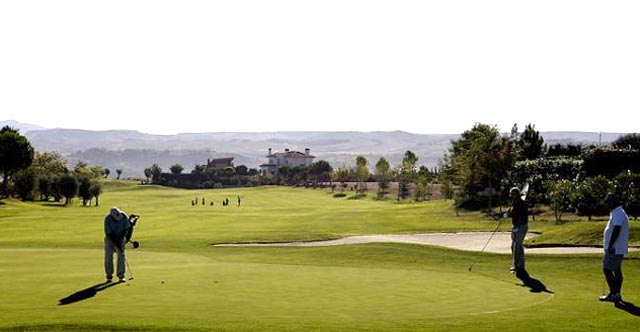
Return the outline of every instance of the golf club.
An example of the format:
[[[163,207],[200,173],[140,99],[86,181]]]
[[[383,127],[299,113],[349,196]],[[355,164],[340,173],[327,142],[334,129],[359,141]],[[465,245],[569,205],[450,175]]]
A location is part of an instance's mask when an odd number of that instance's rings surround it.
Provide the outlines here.
[[[493,232],[491,234],[489,238],[479,253],[479,255],[483,253],[493,237],[494,237],[495,233],[499,230],[504,219],[505,218],[501,218]],[[473,267],[477,261],[476,259],[470,266],[469,265],[468,271],[471,272]]]
[[[131,223],[131,226],[129,230],[126,235],[126,242],[131,242],[134,249],[138,248],[139,246],[139,242],[137,241],[131,241],[131,238],[133,234],[134,229],[138,222],[141,215],[131,214],[129,218],[129,222]],[[128,260],[125,255],[125,260],[126,268],[129,273],[130,276],[128,280],[130,281],[134,279],[134,275],[132,270],[130,267]]]
[[[481,250],[479,254],[483,253],[495,234],[499,229],[503,221],[506,216],[506,214],[505,214],[502,219],[501,217],[497,226],[494,230],[489,238]],[[529,188],[529,184],[525,183],[520,191],[520,193],[522,200],[526,200],[526,198]],[[468,271],[472,271],[472,269],[476,261],[472,262],[472,263],[468,269]]]
[[[134,275],[132,270],[131,269],[129,264],[128,259],[127,260],[125,256],[125,262],[127,271],[128,271],[130,276],[128,280],[130,281],[134,279]]]
[[[523,201],[526,201],[527,194],[529,189],[529,184],[527,183],[525,183],[522,188],[521,191],[521,197]]]

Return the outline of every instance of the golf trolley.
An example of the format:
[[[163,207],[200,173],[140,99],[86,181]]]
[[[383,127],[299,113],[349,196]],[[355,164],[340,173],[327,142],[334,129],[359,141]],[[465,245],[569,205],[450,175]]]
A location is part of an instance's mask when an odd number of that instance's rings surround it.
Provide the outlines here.
[[[136,249],[140,246],[140,242],[138,241],[131,241],[132,236],[136,225],[139,220],[140,216],[140,215],[135,214],[131,214],[129,217],[129,221],[131,225],[126,235],[126,243],[131,242],[134,249]]]

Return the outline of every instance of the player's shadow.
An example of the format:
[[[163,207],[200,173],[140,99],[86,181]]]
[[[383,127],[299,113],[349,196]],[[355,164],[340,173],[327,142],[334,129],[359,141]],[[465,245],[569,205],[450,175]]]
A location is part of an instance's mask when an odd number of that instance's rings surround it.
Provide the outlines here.
[[[107,289],[114,286],[121,284],[120,282],[109,282],[111,283],[104,282],[106,283],[101,283],[76,292],[66,297],[59,300],[59,305],[66,305],[74,303],[88,299],[94,297],[99,292]]]
[[[522,281],[524,286],[529,288],[530,292],[537,293],[541,293],[543,292],[553,294],[553,292],[547,288],[547,286],[539,280],[530,276],[526,270],[522,269],[516,271],[516,277]]]
[[[640,308],[639,308],[633,304],[634,303],[624,301],[620,301],[620,302],[615,303],[615,307],[628,313],[635,316],[640,316]]]

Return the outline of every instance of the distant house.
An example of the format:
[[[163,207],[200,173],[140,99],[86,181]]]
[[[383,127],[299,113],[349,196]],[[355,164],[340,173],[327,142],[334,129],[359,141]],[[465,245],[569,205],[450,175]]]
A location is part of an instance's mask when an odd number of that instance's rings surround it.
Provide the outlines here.
[[[276,175],[279,167],[287,166],[291,168],[303,165],[308,166],[312,164],[315,157],[310,154],[310,149],[306,148],[304,153],[296,151],[291,151],[285,148],[284,152],[280,152],[272,153],[272,149],[269,147],[267,156],[268,162],[259,166],[261,170],[261,174],[264,176],[269,175]]]
[[[232,157],[228,157],[230,158],[225,158],[207,159],[207,163],[206,168],[209,169],[214,169],[219,170],[223,169],[227,167],[234,167],[233,160],[235,159]]]

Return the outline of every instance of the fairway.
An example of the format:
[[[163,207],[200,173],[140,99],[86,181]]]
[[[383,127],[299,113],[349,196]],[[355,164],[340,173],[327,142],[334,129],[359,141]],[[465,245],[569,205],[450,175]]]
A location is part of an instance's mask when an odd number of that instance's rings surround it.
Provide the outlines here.
[[[495,228],[495,222],[485,220],[480,214],[469,213],[456,217],[449,203],[442,201],[403,205],[390,201],[335,199],[328,191],[271,187],[225,190],[180,190],[151,186],[113,185],[103,194],[101,207],[57,206],[51,203],[8,201],[0,207],[0,270],[7,279],[0,284],[0,331],[168,331],[431,331],[488,330],[513,331],[599,331],[615,323],[619,330],[634,330],[635,314],[596,301],[603,287],[599,255],[533,255],[527,259],[530,273],[548,287],[549,292],[532,292],[509,273],[510,255],[471,252],[412,244],[371,243],[325,247],[219,247],[214,244],[226,242],[271,242],[319,240],[362,234],[400,234],[452,231],[487,231]],[[85,290],[103,283],[102,220],[110,205],[143,215],[134,237],[142,243],[141,249],[126,251],[134,280],[89,293]],[[636,252],[625,262],[625,299],[638,303],[638,265]],[[189,205],[195,196],[212,200],[242,195],[243,206]],[[59,300],[73,298],[73,302],[60,305]],[[544,230],[551,226],[533,223]],[[467,271],[473,261],[475,269]]]
[[[19,284],[2,283],[0,291],[7,299],[0,306],[3,318],[20,325],[45,323],[108,324],[109,320],[104,317],[105,312],[120,317],[126,324],[195,327],[242,322],[253,324],[282,324],[292,320],[306,324],[364,324],[372,319],[378,325],[420,322],[427,312],[430,319],[450,318],[455,316],[496,312],[534,305],[538,302],[547,300],[551,296],[528,293],[506,282],[472,273],[429,270],[400,269],[371,266],[323,266],[288,264],[233,263],[219,262],[203,256],[168,253],[131,252],[129,259],[136,277],[132,281],[98,292],[95,297],[63,306],[58,306],[58,300],[74,292],[100,282],[102,252],[97,250],[36,250],[5,249],[1,251],[0,264],[22,277]],[[66,261],[63,274],[59,264]]]

